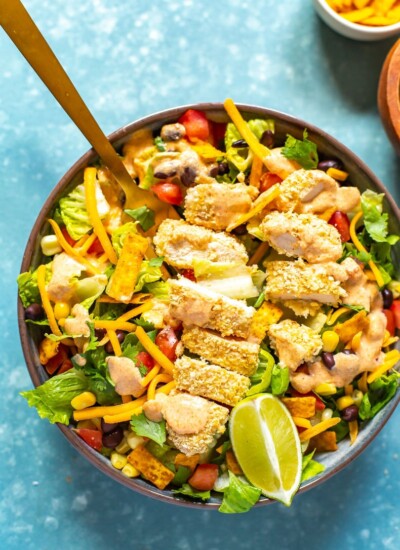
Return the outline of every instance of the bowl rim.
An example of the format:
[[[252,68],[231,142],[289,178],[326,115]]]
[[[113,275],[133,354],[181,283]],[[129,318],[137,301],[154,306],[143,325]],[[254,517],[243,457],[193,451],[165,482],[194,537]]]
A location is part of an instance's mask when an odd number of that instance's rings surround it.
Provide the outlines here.
[[[140,494],[175,505],[199,509],[218,509],[221,503],[220,499],[213,498],[205,503],[174,496],[169,492],[161,491],[140,478],[128,478],[110,465],[109,459],[92,449],[67,426],[57,423],[58,427],[71,445],[93,465],[98,469],[121,484]],[[316,126],[296,117],[277,110],[244,103],[236,103],[239,110],[247,115],[260,115],[266,118],[273,118],[282,123],[300,128],[307,128],[308,132],[319,137],[352,161],[361,169],[365,176],[380,192],[385,193],[386,199],[400,224],[400,209],[384,185],[363,161],[346,146],[329,134]],[[60,197],[61,192],[84,167],[99,157],[92,147],[78,159],[67,171],[52,190],[43,205],[32,228],[23,256],[20,272],[28,271],[31,265],[37,237],[53,204]],[[114,144],[121,142],[129,135],[138,129],[156,124],[160,126],[168,120],[175,120],[188,109],[226,113],[222,102],[205,102],[184,105],[162,110],[135,120],[109,134],[108,139]],[[371,435],[359,444],[349,448],[346,458],[326,472],[303,483],[296,494],[300,494],[322,483],[343,469],[360,455],[379,433],[395,410],[400,400],[399,390],[390,403],[373,419],[368,423],[371,427]],[[18,325],[23,353],[29,374],[35,387],[43,383],[39,373],[39,366],[34,362],[32,339],[29,333],[29,328],[24,319],[24,309],[21,301],[17,295]],[[262,496],[255,506],[260,507],[277,502]]]
[[[330,7],[326,0],[314,0],[327,14],[339,24],[346,28],[350,30],[350,29],[366,35],[373,36],[379,36],[382,34],[391,33],[397,30],[400,32],[400,22],[395,23],[390,25],[375,27],[371,27],[357,23],[352,22],[342,17]]]

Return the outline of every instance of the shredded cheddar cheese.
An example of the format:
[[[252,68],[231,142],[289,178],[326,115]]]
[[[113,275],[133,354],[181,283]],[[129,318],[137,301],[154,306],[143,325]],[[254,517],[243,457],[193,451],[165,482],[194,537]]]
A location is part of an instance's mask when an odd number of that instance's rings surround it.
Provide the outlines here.
[[[257,156],[255,156],[252,163],[250,175],[249,184],[250,185],[257,188],[258,190],[260,187],[260,180],[263,170],[263,163],[261,159]]]
[[[171,376],[173,371],[174,365],[161,351],[152,341],[148,336],[142,327],[138,326],[136,329],[136,335],[138,339],[143,346],[146,350],[153,358],[157,364],[158,364],[168,372]]]
[[[138,307],[128,311],[120,316],[116,321],[120,322],[124,322],[127,321],[133,317],[135,317],[139,315],[144,312],[149,311],[153,306],[153,304],[151,300],[150,300],[145,303],[139,306]]]
[[[136,329],[136,325],[132,323],[124,322],[119,322],[118,320],[112,321],[114,320],[95,320],[94,325],[96,329],[115,330],[121,330],[129,332],[134,332]]]
[[[97,418],[105,417],[107,415],[117,415],[117,414],[129,412],[143,405],[146,401],[146,397],[141,397],[128,403],[118,405],[104,406],[96,406],[87,408],[80,411],[73,411],[73,417],[75,421],[86,420]]]
[[[119,340],[115,331],[111,329],[107,329],[107,335],[112,346],[114,353],[114,355],[118,357],[122,355],[122,352]]]
[[[270,150],[259,142],[245,121],[242,117],[239,111],[234,103],[232,99],[229,98],[224,101],[224,106],[227,113],[236,127],[238,131],[242,137],[247,143],[250,149],[254,154],[257,157],[264,162],[265,157],[266,157],[270,154]]]
[[[275,184],[269,189],[263,193],[258,197],[250,211],[240,216],[231,224],[227,227],[226,231],[229,232],[241,225],[245,223],[258,214],[270,203],[278,197],[280,193],[280,188],[279,184]]]
[[[38,267],[37,272],[37,279],[38,287],[42,302],[43,307],[49,322],[50,328],[53,334],[57,336],[61,336],[62,334],[57,323],[51,303],[47,293],[45,281],[46,271],[46,266],[43,264]]]
[[[152,381],[150,383],[147,392],[147,400],[151,400],[155,398],[156,388],[158,384],[171,382],[172,380],[171,376],[167,374],[158,374],[158,375],[154,377]]]
[[[302,442],[306,441],[319,434],[325,431],[339,423],[342,419],[339,417],[333,417],[335,418],[330,418],[321,422],[306,430],[299,435],[300,441]]]
[[[146,375],[146,376],[141,379],[140,382],[143,387],[147,387],[150,382],[157,376],[160,371],[161,367],[159,365],[155,365]]]
[[[117,262],[117,256],[106,231],[102,223],[97,209],[96,192],[96,176],[97,172],[96,168],[89,167],[84,170],[84,182],[86,206],[87,212],[94,231],[102,246],[107,257],[111,263],[115,265]]]

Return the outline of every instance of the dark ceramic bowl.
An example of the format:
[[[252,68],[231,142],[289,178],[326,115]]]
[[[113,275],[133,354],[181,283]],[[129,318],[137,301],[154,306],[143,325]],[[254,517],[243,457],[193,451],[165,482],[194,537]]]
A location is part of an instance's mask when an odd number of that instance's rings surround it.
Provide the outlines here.
[[[394,201],[382,184],[363,162],[347,148],[330,136],[314,126],[283,113],[259,107],[246,105],[237,105],[245,118],[261,117],[274,119],[276,123],[277,142],[284,141],[287,132],[301,139],[304,127],[308,129],[310,139],[317,144],[319,152],[327,158],[339,158],[350,175],[349,180],[362,191],[368,188],[386,194],[385,209],[390,214],[391,233],[400,234],[400,212]],[[83,456],[104,473],[133,490],[140,493],[173,504],[196,508],[218,509],[221,499],[214,495],[208,503],[190,501],[167,490],[161,491],[149,483],[139,478],[130,479],[111,466],[109,460],[93,450],[68,427],[63,425],[57,425],[65,437]],[[320,475],[303,483],[299,492],[303,492],[321,483],[343,469],[367,447],[383,427],[395,409],[400,399],[400,391],[389,404],[371,421],[362,429],[354,445],[350,446],[348,441],[341,442],[337,452],[320,454],[318,458],[325,466],[325,471]],[[89,150],[68,171],[54,189],[46,201],[33,228],[24,254],[21,271],[24,272],[39,265],[42,258],[40,247],[40,238],[50,230],[45,218],[51,216],[55,203],[67,192],[82,181],[83,168],[97,161],[98,157],[95,151]],[[132,123],[111,134],[109,138],[118,151],[132,133],[146,126],[157,132],[166,123],[175,122],[188,107],[205,111],[211,120],[226,122],[228,118],[221,103],[208,103],[179,107],[160,112]],[[23,306],[19,300],[18,307],[19,327],[23,351],[31,378],[36,387],[47,379],[47,374],[39,362],[38,345],[41,333],[36,326],[25,324]],[[263,506],[275,501],[262,497],[256,506]],[[395,264],[400,267],[400,250],[395,251]]]

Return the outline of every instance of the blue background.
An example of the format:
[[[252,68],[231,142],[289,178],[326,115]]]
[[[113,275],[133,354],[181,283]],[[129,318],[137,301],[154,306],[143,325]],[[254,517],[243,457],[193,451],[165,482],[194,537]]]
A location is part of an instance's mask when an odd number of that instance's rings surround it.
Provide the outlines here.
[[[16,316],[16,279],[27,237],[44,200],[68,167],[88,149],[88,145],[6,36],[0,30],[0,243],[2,292],[0,298],[1,376],[0,419],[0,517],[1,547],[8,549],[84,549],[133,548],[138,550],[288,548],[398,549],[400,545],[400,463],[399,410],[364,454],[342,472],[318,488],[297,497],[289,510],[277,503],[241,516],[226,517],[216,512],[187,510],[151,500],[116,484],[85,462],[61,435],[57,428],[39,420],[34,410],[29,409],[17,392],[32,387],[20,349]],[[237,102],[250,103],[285,111],[321,127],[355,151],[399,199],[399,163],[382,129],[376,105],[376,92],[381,65],[394,39],[375,43],[353,42],[334,33],[317,18],[310,1],[302,0],[172,0],[160,2],[118,0],[26,0],[26,5],[106,133],[140,117],[167,107],[201,101],[221,101],[230,96]]]

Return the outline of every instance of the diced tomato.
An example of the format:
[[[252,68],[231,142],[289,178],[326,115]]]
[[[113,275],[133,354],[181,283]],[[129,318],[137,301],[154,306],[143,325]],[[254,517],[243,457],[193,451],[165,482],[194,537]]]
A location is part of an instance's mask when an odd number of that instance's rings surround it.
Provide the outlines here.
[[[270,188],[277,183],[281,183],[283,181],[281,177],[274,173],[270,172],[263,173],[260,179],[260,193],[264,192]]]
[[[104,250],[98,238],[97,237],[89,248],[88,251],[89,254],[100,255],[104,253]]]
[[[188,483],[194,488],[200,491],[207,491],[212,489],[217,479],[218,475],[218,465],[214,464],[199,464],[193,474],[188,480]]]
[[[60,369],[63,364],[68,358],[68,348],[60,342],[59,346],[58,351],[56,355],[49,359],[45,366],[46,371],[50,376],[56,373]]]
[[[191,109],[189,109],[179,118],[178,122],[185,127],[188,139],[192,141],[198,139],[198,140],[207,141],[210,136],[210,124],[203,112]]]
[[[332,225],[336,228],[340,235],[342,242],[346,242],[350,240],[350,222],[348,216],[344,213],[340,211],[335,211],[332,215],[328,222],[328,223]]]
[[[140,352],[139,352],[136,358],[136,366],[138,367],[143,366],[147,368],[147,371],[149,371],[154,367],[155,363],[154,359],[153,358],[148,352],[142,351]]]
[[[226,130],[226,126],[228,126],[224,123],[211,122],[212,133],[214,146],[218,149],[220,149],[224,147],[224,141]]]
[[[190,269],[184,269],[181,273],[182,276],[192,281],[196,282],[196,278],[194,272],[194,270]]]
[[[75,430],[79,437],[85,441],[89,446],[98,451],[101,451],[102,447],[102,431],[85,428],[80,428]]]
[[[163,183],[158,183],[152,186],[151,189],[157,196],[160,200],[169,204],[177,205],[181,205],[183,201],[183,196],[182,191],[179,185],[175,183],[169,182]]]
[[[392,336],[396,335],[395,334],[395,327],[396,329],[395,322],[395,316],[392,310],[390,309],[384,309],[383,312],[385,315],[387,320],[386,329],[390,334]]]
[[[315,406],[315,407],[317,411],[321,411],[325,409],[327,407],[326,406],[323,402],[315,393],[311,392],[309,392],[305,394],[303,394],[293,389],[292,388],[290,392],[293,398],[294,397],[314,397],[316,401]],[[296,373],[299,370],[297,369]]]
[[[400,329],[400,300],[394,300],[390,308],[390,311],[393,313],[394,317],[394,322],[396,329]]]
[[[65,359],[58,370],[57,374],[61,374],[69,370],[73,367],[72,361],[69,359]]]
[[[62,227],[61,231],[65,239],[70,246],[74,246],[75,245],[77,241],[74,240],[69,234],[65,226],[63,227]]]
[[[159,332],[156,337],[155,343],[159,348],[163,354],[167,356],[171,361],[175,361],[176,357],[176,347],[179,341],[177,335],[172,327],[166,327]]]

